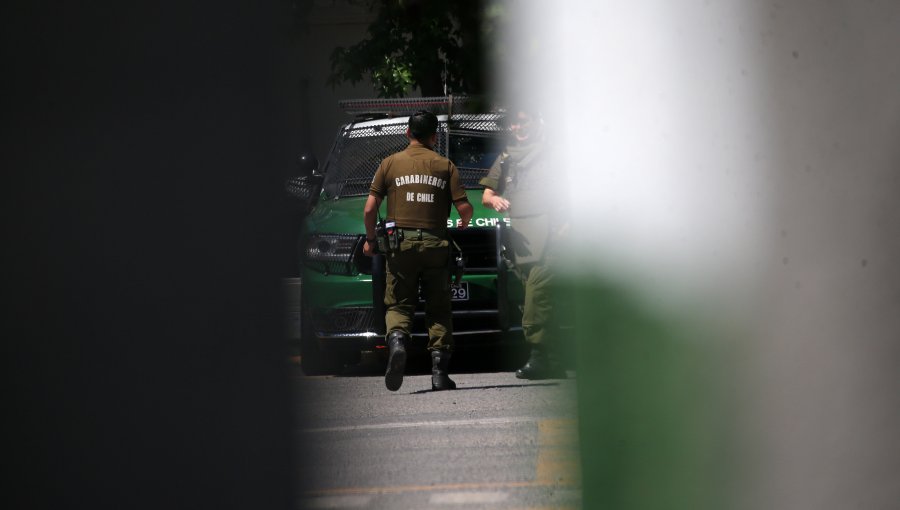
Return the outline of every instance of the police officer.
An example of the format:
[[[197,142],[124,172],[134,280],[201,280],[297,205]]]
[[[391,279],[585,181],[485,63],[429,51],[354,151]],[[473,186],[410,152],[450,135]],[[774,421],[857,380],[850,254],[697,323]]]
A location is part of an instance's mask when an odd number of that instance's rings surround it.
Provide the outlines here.
[[[407,148],[384,159],[376,171],[364,210],[366,233],[364,253],[370,256],[376,251],[376,220],[381,201],[387,197],[387,220],[396,223],[397,246],[386,253],[387,274],[385,295],[387,338],[390,356],[384,382],[389,390],[396,391],[402,384],[406,360],[405,344],[409,342],[415,309],[419,298],[418,288],[421,281],[429,336],[428,345],[432,360],[432,389],[437,390],[455,389],[456,385],[447,374],[453,341],[452,334],[449,264],[450,251],[447,224],[451,203],[456,207],[461,219],[460,228],[466,228],[472,216],[473,209],[461,184],[458,170],[452,162],[432,150],[437,140],[438,119],[433,113],[421,111],[410,117],[407,132],[410,142]]]
[[[550,246],[558,231],[555,226],[560,220],[560,215],[554,213],[555,201],[548,198],[548,191],[556,188],[559,175],[546,168],[546,148],[542,124],[539,118],[524,108],[508,110],[510,142],[505,152],[498,157],[487,176],[479,182],[485,187],[482,203],[499,212],[507,212],[510,218],[510,233],[506,248],[512,259],[514,271],[523,283],[525,291],[522,324],[525,340],[531,347],[529,361],[515,373],[517,378],[533,380],[540,379],[565,378],[566,374],[558,357],[558,345],[553,337],[557,330],[556,317],[553,308],[553,291],[556,279],[551,267]]]

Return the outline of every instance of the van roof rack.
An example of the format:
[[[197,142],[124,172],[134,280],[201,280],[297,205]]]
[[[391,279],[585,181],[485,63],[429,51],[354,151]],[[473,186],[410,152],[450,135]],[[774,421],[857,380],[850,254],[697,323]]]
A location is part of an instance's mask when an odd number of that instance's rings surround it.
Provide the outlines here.
[[[426,110],[436,114],[443,114],[452,113],[460,107],[470,102],[471,98],[467,96],[450,96],[403,98],[348,99],[339,101],[338,105],[346,113],[360,118],[365,117],[371,118],[378,117],[392,117],[410,115],[420,110]]]

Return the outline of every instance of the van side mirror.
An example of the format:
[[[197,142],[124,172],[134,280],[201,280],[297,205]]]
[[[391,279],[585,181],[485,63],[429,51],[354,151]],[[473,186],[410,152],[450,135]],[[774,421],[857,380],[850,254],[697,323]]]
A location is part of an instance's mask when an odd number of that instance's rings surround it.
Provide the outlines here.
[[[318,169],[318,160],[311,152],[305,152],[300,154],[298,161],[297,176],[301,177],[304,176],[310,176],[316,173]]]
[[[302,152],[297,161],[297,166],[289,172],[285,182],[285,190],[288,196],[298,201],[301,208],[305,213],[313,205],[320,192],[325,177],[316,173],[318,169],[318,159],[310,152]]]

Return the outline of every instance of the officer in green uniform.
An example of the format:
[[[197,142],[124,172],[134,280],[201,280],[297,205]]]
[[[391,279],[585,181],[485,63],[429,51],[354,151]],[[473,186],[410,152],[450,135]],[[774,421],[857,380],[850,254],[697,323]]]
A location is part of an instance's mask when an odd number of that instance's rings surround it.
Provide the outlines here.
[[[449,265],[450,252],[447,225],[451,202],[456,208],[461,218],[460,228],[466,228],[472,216],[473,209],[461,184],[458,170],[452,162],[432,151],[437,139],[438,118],[432,113],[421,111],[410,117],[407,132],[410,142],[407,148],[384,159],[376,171],[364,211],[366,234],[364,253],[370,256],[376,251],[376,220],[381,201],[387,199],[387,221],[393,221],[402,240],[386,254],[387,273],[385,294],[387,337],[389,357],[384,383],[389,390],[396,391],[402,384],[406,360],[405,344],[410,338],[415,308],[419,298],[418,289],[421,283],[429,335],[428,346],[432,359],[432,389],[437,390],[456,389],[456,384],[446,375],[453,344]]]
[[[557,356],[558,347],[554,338],[557,328],[553,306],[553,291],[556,279],[551,267],[551,246],[558,231],[554,226],[561,219],[554,212],[556,201],[548,197],[548,191],[558,187],[556,174],[546,167],[546,149],[541,121],[525,109],[509,110],[510,143],[505,151],[494,163],[487,176],[479,182],[485,187],[482,204],[499,212],[507,212],[510,218],[510,229],[507,250],[517,275],[522,281],[525,289],[522,323],[525,339],[531,346],[531,354],[526,364],[516,372],[516,377],[530,380],[556,378],[565,378],[566,374]]]

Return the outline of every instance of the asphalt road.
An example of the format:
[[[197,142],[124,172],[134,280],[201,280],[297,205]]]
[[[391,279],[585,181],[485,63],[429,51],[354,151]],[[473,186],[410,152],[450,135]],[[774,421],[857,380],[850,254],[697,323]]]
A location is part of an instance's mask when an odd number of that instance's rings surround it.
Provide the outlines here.
[[[382,364],[371,358],[355,369],[333,377],[305,377],[298,369],[292,377],[298,414],[295,445],[301,466],[298,501],[299,508],[402,509],[578,509],[581,503],[577,444],[574,371],[567,380],[521,381],[512,372],[470,368],[455,359],[450,371],[459,388],[455,391],[431,392],[430,375],[423,365],[412,366],[399,391],[390,393],[384,386]]]

